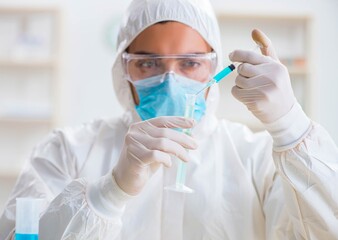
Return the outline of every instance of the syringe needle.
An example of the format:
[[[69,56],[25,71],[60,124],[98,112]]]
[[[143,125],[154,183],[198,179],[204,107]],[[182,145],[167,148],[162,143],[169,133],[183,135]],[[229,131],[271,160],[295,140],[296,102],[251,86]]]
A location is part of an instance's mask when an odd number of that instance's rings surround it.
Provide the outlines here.
[[[204,87],[195,94],[197,96],[198,95],[206,89],[212,85],[216,82],[213,78],[212,80],[209,81],[205,87]]]

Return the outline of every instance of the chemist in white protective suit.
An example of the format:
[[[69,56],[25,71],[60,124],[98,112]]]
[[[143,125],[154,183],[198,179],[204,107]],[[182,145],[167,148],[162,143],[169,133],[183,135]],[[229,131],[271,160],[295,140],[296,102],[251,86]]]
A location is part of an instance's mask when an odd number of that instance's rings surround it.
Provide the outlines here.
[[[40,220],[40,239],[97,239],[158,240],[237,239],[338,239],[338,150],[326,131],[307,117],[294,97],[287,69],[279,62],[271,45],[262,50],[265,55],[249,51],[235,50],[230,55],[230,60],[241,63],[232,93],[239,100],[263,123],[267,131],[253,134],[244,125],[216,119],[214,114],[218,100],[218,85],[214,85],[197,98],[194,120],[177,116],[183,114],[185,93],[192,93],[201,88],[210,76],[222,67],[221,40],[215,16],[208,0],[134,0],[129,7],[119,33],[117,55],[113,67],[113,82],[117,97],[127,112],[120,119],[95,121],[77,128],[56,130],[43,142],[36,147],[19,178],[0,220],[0,239],[11,239],[15,230],[15,198],[27,196],[47,199],[47,203]],[[172,156],[187,162],[186,185],[195,190],[192,194],[174,193],[163,188],[175,182],[178,160]],[[185,135],[176,128],[192,128],[192,136]]]

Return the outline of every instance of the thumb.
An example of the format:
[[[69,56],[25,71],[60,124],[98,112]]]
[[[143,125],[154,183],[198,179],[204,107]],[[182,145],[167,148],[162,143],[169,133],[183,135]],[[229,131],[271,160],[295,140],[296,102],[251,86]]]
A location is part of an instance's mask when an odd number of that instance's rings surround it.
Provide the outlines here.
[[[260,30],[258,29],[254,29],[252,32],[252,38],[257,44],[260,48],[261,52],[263,55],[272,57],[275,60],[279,61],[278,57],[274,48],[272,44],[270,39]]]

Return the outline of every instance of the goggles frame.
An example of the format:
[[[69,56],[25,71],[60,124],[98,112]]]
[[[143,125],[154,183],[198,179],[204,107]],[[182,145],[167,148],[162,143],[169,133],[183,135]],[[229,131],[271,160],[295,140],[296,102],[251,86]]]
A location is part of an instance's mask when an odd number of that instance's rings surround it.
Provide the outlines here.
[[[134,80],[132,79],[128,70],[128,63],[133,60],[150,59],[155,59],[153,60],[160,59],[195,59],[210,60],[212,68],[211,69],[209,76],[210,77],[214,74],[217,66],[217,56],[216,52],[212,51],[213,52],[203,53],[198,53],[176,54],[138,54],[123,52],[121,56],[123,65],[124,73],[126,79],[133,84],[134,82],[139,80]],[[177,74],[179,74],[172,70],[161,73],[163,74],[171,72],[175,72]]]

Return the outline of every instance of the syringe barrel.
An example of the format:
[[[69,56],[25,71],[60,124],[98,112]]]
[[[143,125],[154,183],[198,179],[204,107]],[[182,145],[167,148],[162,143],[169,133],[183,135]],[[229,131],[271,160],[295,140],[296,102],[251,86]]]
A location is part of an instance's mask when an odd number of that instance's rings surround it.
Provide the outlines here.
[[[236,68],[234,64],[230,64],[229,66],[225,68],[212,78],[215,79],[216,83],[217,83],[229,74]]]

